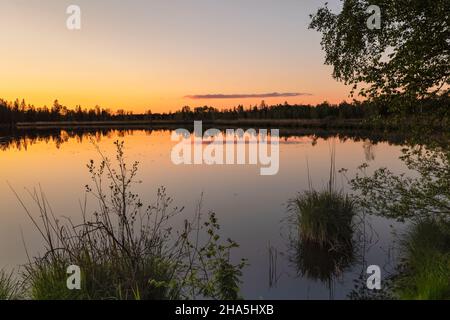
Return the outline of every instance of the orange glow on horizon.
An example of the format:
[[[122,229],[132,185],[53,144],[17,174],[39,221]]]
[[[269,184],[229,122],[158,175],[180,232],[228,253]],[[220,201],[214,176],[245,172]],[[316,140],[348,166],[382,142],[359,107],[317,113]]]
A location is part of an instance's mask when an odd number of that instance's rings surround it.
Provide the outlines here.
[[[260,103],[262,99],[216,99],[192,100],[184,97],[199,94],[260,94],[272,92],[305,92],[312,96],[264,99],[267,104],[290,103],[316,104],[326,101],[335,104],[348,99],[349,88],[331,78],[332,69],[324,64],[324,54],[320,45],[320,35],[307,29],[309,14],[317,8],[316,4],[299,2],[276,4],[277,8],[290,18],[273,21],[264,26],[252,22],[260,20],[263,11],[272,16],[274,3],[259,4],[260,11],[242,5],[242,17],[231,24],[227,12],[236,13],[233,3],[210,4],[210,14],[202,10],[191,11],[191,19],[185,20],[186,10],[193,5],[184,2],[175,7],[164,1],[140,2],[125,5],[120,2],[109,4],[107,10],[100,2],[80,0],[84,18],[81,31],[70,32],[66,27],[66,4],[62,1],[19,2],[12,0],[4,0],[3,17],[0,21],[0,37],[8,49],[1,52],[0,98],[13,101],[17,98],[39,107],[52,105],[55,99],[72,110],[77,105],[90,109],[97,105],[116,111],[120,109],[140,113],[150,110],[155,113],[175,111],[186,105],[193,107],[207,105],[222,109],[242,105],[246,107]],[[290,12],[298,12],[298,16],[290,16]],[[222,6],[220,13],[216,10],[216,6]]]
[[[20,92],[4,94],[1,98],[7,101],[12,101],[25,99],[25,103],[39,107],[47,106],[51,107],[54,101],[58,100],[60,104],[72,109],[79,105],[83,108],[92,108],[98,105],[103,108],[110,109],[113,113],[121,109],[126,111],[130,111],[136,114],[144,113],[150,110],[154,113],[174,112],[179,110],[184,106],[189,106],[192,108],[203,106],[209,106],[214,107],[220,110],[236,107],[242,105],[246,108],[260,104],[263,99],[267,105],[282,104],[286,102],[290,104],[305,104],[316,105],[326,101],[332,104],[337,104],[343,101],[352,101],[347,95],[321,96],[307,96],[280,98],[257,98],[235,99],[200,99],[178,98],[158,96],[144,100],[139,99],[139,97],[109,98],[107,97],[103,98],[95,96],[86,96],[80,93],[70,93],[57,95],[53,98],[49,98],[48,94],[32,91],[25,95]]]

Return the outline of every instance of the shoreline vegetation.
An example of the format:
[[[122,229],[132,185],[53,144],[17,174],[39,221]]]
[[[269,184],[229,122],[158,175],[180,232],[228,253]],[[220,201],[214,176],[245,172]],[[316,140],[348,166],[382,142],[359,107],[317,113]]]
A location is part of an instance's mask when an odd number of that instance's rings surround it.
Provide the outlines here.
[[[118,110],[114,112],[107,108],[96,107],[89,109],[78,106],[72,109],[55,100],[52,107],[36,107],[18,99],[13,102],[0,99],[0,128],[7,129],[24,129],[73,128],[136,127],[169,128],[176,126],[189,127],[195,121],[202,121],[206,125],[218,127],[243,127],[314,128],[355,129],[377,129],[390,130],[407,129],[418,126],[436,129],[446,129],[450,124],[450,117],[447,109],[450,104],[450,97],[447,93],[429,98],[423,99],[400,97],[370,99],[365,101],[342,102],[338,104],[331,104],[326,101],[318,105],[295,104],[287,103],[268,106],[264,100],[258,105],[245,107],[241,105],[230,108],[220,109],[210,106],[202,106],[193,108],[185,106],[175,112],[153,113],[149,110],[143,113],[134,113],[130,111]]]
[[[410,119],[401,121],[361,119],[342,119],[328,118],[326,119],[246,119],[224,120],[220,119],[216,120],[115,120],[93,121],[50,121],[28,122],[19,122],[13,125],[2,124],[0,128],[9,129],[27,130],[64,129],[103,128],[172,129],[178,126],[182,126],[188,128],[193,127],[194,121],[202,121],[205,126],[212,126],[220,128],[256,127],[275,128],[292,128],[315,129],[341,129],[354,130],[377,129],[391,131],[403,130],[416,127],[421,127],[425,126],[430,129],[446,129],[450,124],[446,119]]]
[[[263,127],[280,127],[287,128],[291,127],[298,128],[327,128],[327,127],[352,129],[363,128],[369,128],[371,124],[359,119],[347,119],[343,120],[327,119],[279,119],[275,120],[265,119],[238,119],[234,120],[202,120],[203,124],[220,127],[248,127],[252,126]],[[103,127],[110,128],[119,127],[172,128],[176,126],[183,126],[188,127],[193,126],[195,120],[107,120],[105,121],[66,121],[44,122],[26,122],[18,123],[14,126],[18,129],[46,129],[55,128],[66,129],[89,128],[99,128]]]
[[[28,192],[36,213],[10,185],[13,192],[43,241],[43,253],[37,256],[28,256],[29,261],[17,272],[7,273],[0,268],[0,299],[65,300],[173,300],[193,300],[198,298],[224,300],[236,300],[241,298],[240,289],[242,271],[247,265],[245,258],[235,263],[232,254],[239,245],[229,238],[225,239],[219,235],[220,224],[214,212],[203,213],[201,196],[192,216],[186,216],[179,227],[173,227],[172,220],[184,212],[184,208],[174,207],[172,198],[168,196],[165,187],[159,187],[156,197],[146,206],[139,195],[133,192],[133,186],[141,182],[137,178],[139,162],[129,163],[125,161],[124,142],[115,141],[116,155],[111,160],[94,144],[100,156],[100,161],[91,160],[87,165],[92,181],[86,187],[86,197],[83,205],[80,201],[80,222],[59,216],[51,210],[50,204],[41,188]],[[67,271],[71,265],[79,268],[79,290],[70,290]],[[87,197],[97,201],[99,205],[95,208],[87,208]]]

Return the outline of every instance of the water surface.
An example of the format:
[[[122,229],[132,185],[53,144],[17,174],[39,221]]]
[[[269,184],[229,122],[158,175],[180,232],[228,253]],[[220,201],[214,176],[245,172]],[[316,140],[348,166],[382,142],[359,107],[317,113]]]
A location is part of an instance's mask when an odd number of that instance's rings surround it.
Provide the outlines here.
[[[260,176],[258,166],[248,165],[225,165],[221,166],[193,165],[177,166],[171,163],[170,154],[173,143],[170,138],[171,130],[152,131],[148,130],[108,130],[87,132],[61,131],[57,130],[49,132],[29,132],[3,136],[0,140],[0,192],[2,196],[0,204],[0,266],[15,267],[28,261],[24,243],[30,256],[42,251],[42,242],[11,190],[8,183],[20,194],[31,209],[34,209],[25,189],[43,188],[55,215],[70,217],[76,220],[80,216],[79,200],[84,200],[84,186],[90,182],[86,165],[90,159],[100,159],[89,138],[93,137],[105,155],[114,156],[113,142],[117,140],[125,141],[127,160],[140,162],[138,178],[144,182],[134,187],[146,203],[154,200],[158,186],[165,186],[177,206],[185,207],[184,216],[173,222],[175,226],[185,217],[191,217],[197,202],[203,193],[203,210],[216,212],[221,226],[221,235],[237,241],[241,247],[234,252],[235,258],[247,258],[250,264],[244,271],[242,293],[247,299],[311,299],[346,298],[353,286],[353,281],[362,271],[361,263],[355,263],[340,277],[330,283],[310,278],[299,273],[295,264],[289,239],[290,227],[287,221],[286,203],[302,191],[308,189],[308,169],[313,185],[319,189],[325,186],[328,180],[332,144],[336,146],[336,168],[348,168],[347,176],[352,177],[361,163],[369,163],[371,170],[384,166],[397,173],[407,171],[404,165],[399,159],[402,150],[401,139],[384,140],[366,135],[305,134],[286,132],[280,142],[280,169],[278,174],[273,176]],[[372,244],[364,253],[365,263],[384,266],[391,261],[390,251],[393,245],[392,225],[399,231],[402,226],[386,219],[373,217],[369,219],[374,232]],[[338,175],[338,187],[348,191],[346,179]],[[89,208],[95,209],[95,202],[88,201]],[[269,269],[273,277],[269,279]]]

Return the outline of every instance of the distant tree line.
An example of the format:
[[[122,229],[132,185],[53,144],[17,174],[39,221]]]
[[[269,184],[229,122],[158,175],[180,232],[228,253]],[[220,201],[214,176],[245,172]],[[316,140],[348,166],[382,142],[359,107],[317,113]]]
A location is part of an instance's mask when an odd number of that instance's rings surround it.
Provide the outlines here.
[[[34,105],[28,104],[23,100],[16,100],[13,102],[9,102],[0,98],[0,123],[12,124],[20,122],[36,122],[41,121],[45,122],[60,121],[96,121],[119,120],[127,120],[148,118],[148,114],[135,115],[131,112],[128,112],[124,110],[118,110],[114,112],[107,108],[102,108],[98,106],[91,108],[83,108],[78,105],[73,109],[71,109],[59,103],[56,99],[51,107],[35,107]]]
[[[198,119],[207,120],[226,119],[224,120],[251,119],[314,119],[335,118],[356,119],[368,116],[371,111],[367,109],[366,105],[356,102],[351,104],[345,102],[335,105],[324,102],[318,105],[303,105],[286,103],[268,106],[263,100],[259,105],[244,107],[242,104],[236,107],[219,110],[215,108],[206,106],[193,108],[186,106],[173,114],[174,120],[194,120]]]
[[[365,119],[390,117],[395,113],[390,106],[394,103],[391,99],[387,100],[380,99],[361,102],[356,100],[352,103],[343,102],[339,104],[331,104],[327,102],[315,105],[291,104],[287,103],[268,106],[263,100],[259,105],[245,107],[241,105],[220,110],[210,106],[193,107],[187,106],[182,107],[179,111],[166,113],[153,113],[149,111],[137,114],[123,110],[112,111],[98,106],[88,109],[80,106],[70,109],[55,100],[52,107],[36,107],[27,103],[23,100],[17,100],[10,102],[0,99],[0,123],[12,125],[19,122],[37,122],[42,121],[46,122],[59,121],[103,121],[152,120],[174,120],[178,121],[211,120],[265,119]],[[415,102],[407,109],[410,115],[416,114],[423,116],[428,114],[440,117],[447,117],[450,104],[450,99],[448,95],[443,95],[436,98],[423,99]]]

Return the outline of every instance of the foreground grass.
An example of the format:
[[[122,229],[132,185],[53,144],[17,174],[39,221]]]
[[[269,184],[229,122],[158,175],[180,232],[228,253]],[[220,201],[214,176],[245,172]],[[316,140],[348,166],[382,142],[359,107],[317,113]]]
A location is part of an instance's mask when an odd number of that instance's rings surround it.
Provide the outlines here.
[[[132,186],[139,182],[136,178],[138,162],[129,166],[125,161],[123,143],[116,142],[117,154],[113,163],[99,151],[101,162],[97,165],[92,159],[88,166],[92,181],[86,186],[87,194],[98,201],[98,208],[91,214],[82,206],[81,223],[75,223],[70,220],[64,223],[55,216],[43,192],[36,190],[30,194],[39,211],[39,219],[34,216],[17,194],[19,200],[44,241],[45,253],[41,256],[33,258],[24,268],[21,275],[25,290],[25,298],[40,300],[89,299],[148,300],[193,299],[200,297],[214,299],[238,299],[241,271],[247,263],[243,260],[237,264],[231,263],[231,251],[238,246],[233,240],[222,241],[218,233],[219,225],[215,214],[211,212],[204,218],[201,212],[201,200],[192,221],[186,220],[180,230],[173,230],[172,219],[183,211],[172,207],[172,199],[167,196],[164,188],[160,188],[154,203],[145,207],[138,195],[132,192]],[[79,266],[81,273],[81,289],[69,290],[67,284],[68,276],[67,269],[71,265]],[[5,299],[17,299],[13,289],[16,283],[10,277],[2,276],[0,280],[0,291]]]
[[[20,299],[22,295],[21,289],[22,290],[20,282],[15,279],[14,274],[13,272],[7,272],[3,270],[0,270],[0,300],[11,300]]]
[[[402,245],[403,251],[403,264],[402,271],[395,281],[395,287],[394,292],[400,299],[415,300],[437,300],[450,299],[450,223],[446,222],[439,222],[427,220],[422,222],[415,224],[404,240]]]

